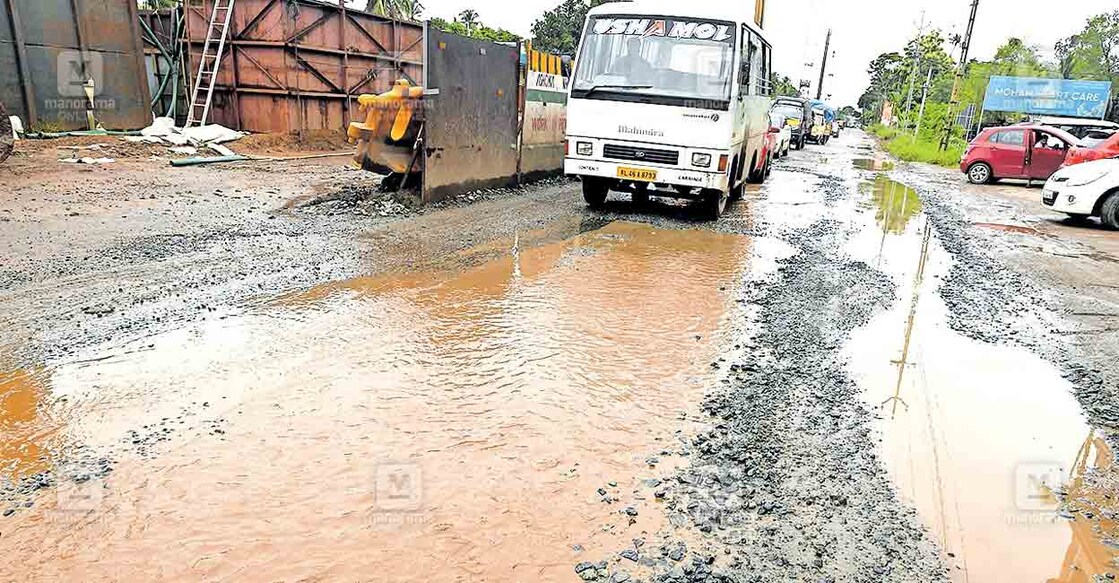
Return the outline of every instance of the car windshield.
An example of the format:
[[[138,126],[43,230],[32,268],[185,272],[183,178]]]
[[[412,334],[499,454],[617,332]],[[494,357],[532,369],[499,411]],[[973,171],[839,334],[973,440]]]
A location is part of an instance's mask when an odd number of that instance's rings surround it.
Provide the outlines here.
[[[582,47],[573,85],[573,97],[587,97],[600,93],[691,99],[726,102],[730,99],[734,68],[735,26],[729,23],[677,21],[666,19],[600,17],[591,20]]]
[[[788,118],[802,119],[804,117],[802,108],[789,104],[778,104],[771,110],[775,113],[778,113]]]
[[[1096,132],[1086,137],[1085,141],[1090,147],[1100,149],[1106,149],[1119,146],[1119,132]]]

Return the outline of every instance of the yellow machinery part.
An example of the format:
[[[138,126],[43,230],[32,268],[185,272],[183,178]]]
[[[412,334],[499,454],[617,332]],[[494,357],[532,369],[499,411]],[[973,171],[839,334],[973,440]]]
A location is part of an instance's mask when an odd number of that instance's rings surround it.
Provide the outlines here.
[[[352,122],[347,131],[348,137],[358,145],[354,161],[363,168],[396,173],[405,173],[416,170],[411,168],[414,158],[414,140],[404,140],[413,131],[413,135],[418,132],[418,121],[415,114],[424,94],[423,87],[414,87],[406,80],[399,80],[390,91],[378,95],[366,94],[358,97],[358,104],[366,114],[364,122]]]

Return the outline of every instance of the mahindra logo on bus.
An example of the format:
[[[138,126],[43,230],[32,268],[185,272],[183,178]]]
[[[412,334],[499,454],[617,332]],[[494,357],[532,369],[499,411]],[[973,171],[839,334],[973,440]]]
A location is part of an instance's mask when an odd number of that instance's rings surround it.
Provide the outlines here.
[[[684,114],[684,117],[694,119],[709,120],[713,122],[717,122],[720,120],[720,116],[717,112],[713,114]]]
[[[719,41],[725,41],[732,38],[731,26],[704,22],[693,22],[679,21],[671,22],[671,29],[667,20],[601,18],[595,21],[593,32],[599,35],[623,35],[647,37],[655,36],[684,39],[695,39]]]
[[[657,130],[634,127],[635,126],[620,125],[618,128],[618,133],[650,137],[664,137],[665,135],[664,131]]]

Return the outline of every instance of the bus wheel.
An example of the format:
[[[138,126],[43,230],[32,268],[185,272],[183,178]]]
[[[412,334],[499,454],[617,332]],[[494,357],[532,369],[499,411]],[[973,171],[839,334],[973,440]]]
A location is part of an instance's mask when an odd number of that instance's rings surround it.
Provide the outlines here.
[[[702,192],[700,200],[701,210],[701,214],[705,220],[716,221],[721,217],[726,208],[729,196],[727,192],[712,190],[707,190]]]
[[[743,180],[744,167],[740,166],[740,159],[736,159],[732,167],[736,169],[731,175],[729,190],[729,200],[736,201],[741,199],[745,191],[745,184]]]
[[[584,177],[582,183],[583,197],[587,205],[593,209],[599,209],[604,207],[609,191],[609,183],[603,180],[589,177]]]

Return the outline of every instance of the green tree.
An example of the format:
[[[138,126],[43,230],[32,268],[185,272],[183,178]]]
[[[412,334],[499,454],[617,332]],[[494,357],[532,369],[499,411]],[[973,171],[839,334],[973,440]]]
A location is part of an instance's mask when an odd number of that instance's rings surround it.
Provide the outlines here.
[[[859,99],[858,106],[863,112],[864,121],[868,123],[876,122],[881,114],[885,101],[891,101],[896,105],[907,79],[903,56],[897,52],[882,53],[872,61],[867,69],[870,77],[870,84]]]
[[[476,11],[469,10],[462,13],[451,22],[436,16],[429,21],[431,26],[443,31],[468,37],[495,42],[516,42],[522,39],[515,34],[503,29],[493,29],[483,24],[479,19]]]
[[[463,10],[456,18],[456,21],[462,24],[468,32],[478,27],[480,23],[479,14],[473,9]]]
[[[771,72],[771,81],[774,91],[774,96],[799,97],[800,93],[798,88],[789,77],[777,74],[776,72]]]
[[[418,0],[369,0],[367,10],[375,14],[398,19],[415,20],[420,17],[424,8]]]
[[[562,55],[574,55],[577,50],[585,21],[590,8],[615,0],[568,0],[564,0],[557,7],[544,13],[532,26],[533,43],[535,49]]]
[[[1091,17],[1082,31],[1058,42],[1055,48],[1058,60],[1058,71],[1062,78],[1102,80],[1111,81],[1114,88],[1119,88],[1119,10]],[[1113,102],[1110,115],[1111,119],[1119,119],[1119,100]]]

